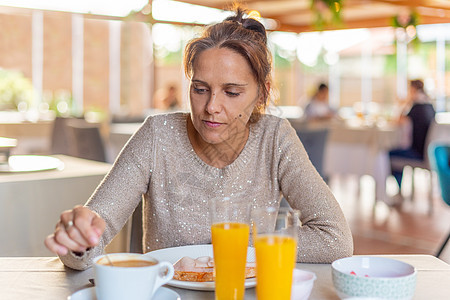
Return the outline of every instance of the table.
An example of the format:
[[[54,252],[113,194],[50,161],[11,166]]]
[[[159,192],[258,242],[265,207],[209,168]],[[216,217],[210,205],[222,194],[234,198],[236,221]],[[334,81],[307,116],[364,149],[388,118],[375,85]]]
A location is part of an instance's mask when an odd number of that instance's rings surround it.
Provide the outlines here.
[[[74,292],[92,286],[87,280],[94,277],[92,268],[81,272],[68,269],[64,267],[57,257],[6,257],[0,259],[0,300],[26,300],[31,299],[60,300],[65,299]],[[412,264],[418,270],[417,283],[414,299],[418,300],[425,299],[447,299],[450,294],[450,265],[430,255],[383,255],[383,256],[400,260]],[[330,264],[297,264],[298,268],[313,271],[317,277],[309,300],[339,300],[332,283]],[[214,299],[214,292],[209,292],[185,290],[168,286],[179,294],[182,300],[205,300]],[[246,290],[245,300],[251,300],[256,299],[254,288]]]
[[[11,149],[17,146],[17,140],[15,139],[10,138],[0,137],[0,164],[3,163],[7,163],[9,158]]]
[[[323,169],[322,173],[327,177],[337,174],[346,175],[350,174],[359,176],[368,175],[372,176],[376,182],[375,197],[376,200],[384,200],[387,198],[386,191],[386,180],[390,173],[389,150],[398,146],[402,135],[402,130],[407,130],[407,128],[399,128],[391,126],[387,124],[367,123],[360,119],[322,121],[314,122],[309,122],[299,119],[290,119],[292,126],[299,131],[306,130],[314,131],[326,129],[328,134],[323,156]]]
[[[78,204],[84,204],[108,171],[112,165],[63,155],[52,156],[58,158],[64,163],[64,169],[23,173],[0,173],[0,229],[0,256],[47,256],[52,254],[44,246],[43,241],[46,236],[52,232],[61,212]]]
[[[53,125],[53,121],[22,122],[16,121],[9,122],[2,120],[0,123],[0,136],[18,139],[17,140],[17,145],[12,154],[37,154],[48,153],[50,146],[51,136]]]
[[[376,186],[375,191],[375,200],[386,200],[386,179],[391,174],[389,158],[389,150],[397,147],[401,134],[397,127],[381,126],[366,126],[359,124],[337,123],[330,126],[330,132],[324,156],[324,173],[328,175],[339,174],[352,174],[360,176],[369,175],[374,178]]]

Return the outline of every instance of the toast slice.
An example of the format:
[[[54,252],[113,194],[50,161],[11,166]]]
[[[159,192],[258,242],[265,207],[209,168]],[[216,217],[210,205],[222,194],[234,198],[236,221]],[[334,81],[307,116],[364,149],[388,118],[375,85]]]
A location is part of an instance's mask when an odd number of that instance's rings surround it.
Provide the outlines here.
[[[174,268],[175,272],[173,279],[183,281],[199,282],[203,282],[214,281],[214,263],[212,258],[208,256],[200,257],[195,259],[188,257],[184,257],[179,260],[174,264]],[[251,278],[256,276],[255,263],[247,263],[245,274],[246,278]]]

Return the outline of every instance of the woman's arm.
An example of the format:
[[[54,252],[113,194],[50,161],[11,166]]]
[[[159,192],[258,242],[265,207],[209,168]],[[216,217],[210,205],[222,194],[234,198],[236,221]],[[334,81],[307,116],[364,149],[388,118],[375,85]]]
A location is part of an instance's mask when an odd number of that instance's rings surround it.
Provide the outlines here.
[[[83,270],[90,266],[93,258],[102,254],[104,248],[122,228],[132,214],[136,207],[142,199],[142,195],[147,192],[153,161],[153,130],[152,119],[148,118],[139,129],[126,144],[116,160],[110,171],[102,181],[88,201],[85,206],[100,216],[106,222],[106,227],[104,232],[98,242],[97,246],[91,247],[88,251],[80,252],[71,251],[65,255],[60,255],[61,261],[70,268]]]
[[[353,255],[353,241],[350,229],[339,205],[331,191],[311,163],[305,150],[294,130],[286,120],[280,125],[278,140],[278,146],[281,151],[279,159],[279,179],[281,191],[291,207],[300,210],[302,226],[299,233],[298,242],[298,260],[302,262],[329,263],[337,259]]]

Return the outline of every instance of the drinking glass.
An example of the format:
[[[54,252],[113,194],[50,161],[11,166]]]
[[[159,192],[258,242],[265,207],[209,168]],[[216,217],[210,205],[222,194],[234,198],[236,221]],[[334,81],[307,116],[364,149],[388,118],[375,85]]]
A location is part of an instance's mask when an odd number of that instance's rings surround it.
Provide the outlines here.
[[[211,199],[209,203],[214,261],[215,285],[215,300],[240,300],[244,299],[245,287],[245,270],[249,237],[250,207],[250,202],[244,198],[236,197],[221,197]]]
[[[297,251],[297,243],[298,229],[300,225],[300,211],[288,208],[256,208],[252,210],[252,233],[256,256],[256,277],[257,283],[256,287],[257,299],[262,300],[291,299],[292,277],[296,261]]]

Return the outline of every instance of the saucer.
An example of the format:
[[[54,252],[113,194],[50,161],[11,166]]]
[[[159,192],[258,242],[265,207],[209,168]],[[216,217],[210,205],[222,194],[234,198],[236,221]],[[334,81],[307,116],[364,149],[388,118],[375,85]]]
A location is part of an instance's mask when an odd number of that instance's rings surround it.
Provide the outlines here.
[[[67,300],[97,300],[96,294],[95,291],[95,287],[89,287],[91,288],[86,288],[76,292],[67,298]],[[181,299],[178,293],[177,293],[170,289],[163,287],[159,287],[161,288],[158,288],[154,295],[152,299],[155,300],[179,300]]]

